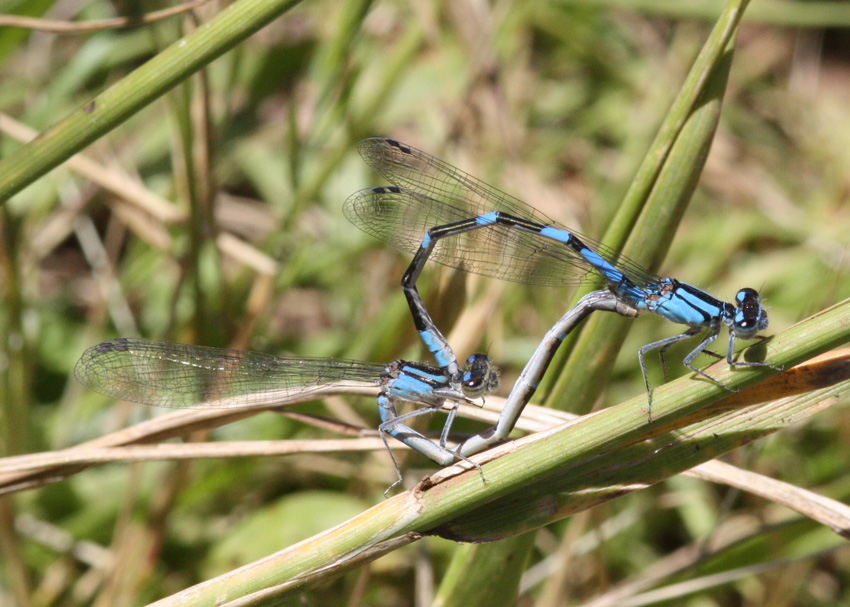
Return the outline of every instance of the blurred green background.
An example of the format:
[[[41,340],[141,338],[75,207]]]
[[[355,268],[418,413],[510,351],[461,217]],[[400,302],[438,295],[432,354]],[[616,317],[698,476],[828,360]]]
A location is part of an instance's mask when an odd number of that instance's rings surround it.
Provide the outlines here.
[[[139,188],[167,205],[142,209],[65,165],[0,206],[2,430],[4,456],[62,449],[161,413],[90,394],[70,378],[74,362],[86,347],[111,336],[128,335],[307,356],[338,356],[380,361],[425,358],[398,284],[409,259],[357,230],[342,216],[341,203],[354,190],[382,183],[357,156],[353,145],[364,136],[391,136],[449,161],[590,236],[601,236],[713,22],[721,3],[693,3],[693,11],[660,3],[598,2],[335,2],[320,0],[302,3],[84,151],[104,178],[118,179],[118,193]],[[850,229],[850,34],[827,26],[847,20],[850,3],[776,3],[769,23],[744,19],[720,124],[702,179],[661,271],[728,299],[742,286],[758,288],[767,304],[773,333],[846,297]],[[386,453],[106,465],[0,502],[0,605],[141,605],[268,554],[344,520],[379,500],[394,476]],[[677,605],[848,605],[850,554],[839,537],[777,506],[721,487],[679,477],[540,531],[519,605],[539,604],[552,560],[570,557],[571,574],[553,604],[586,604],[617,584],[635,583],[635,595],[653,567],[668,569],[652,585],[692,580],[696,586],[666,598]],[[196,17],[177,16],[145,27],[62,35],[8,27],[0,29],[0,150],[4,156],[20,147],[7,116],[41,132],[220,10],[215,2],[197,9]],[[465,310],[466,322],[451,337],[461,356],[483,348],[502,366],[507,389],[548,327],[564,312],[571,293],[492,281],[431,265],[424,271],[419,289],[446,334]],[[732,455],[732,462],[846,501],[849,422],[840,407]],[[307,605],[410,605],[427,601],[429,575],[439,581],[455,544],[428,539],[305,594]],[[677,329],[657,317],[635,321],[600,404],[613,404],[643,391],[635,350]],[[41,1],[0,4],[0,10],[81,22],[150,12],[167,4],[93,1],[82,4]],[[268,412],[218,429],[214,440],[309,438],[327,434]],[[329,414],[349,405],[372,428],[378,424],[373,400],[348,398]],[[800,5],[822,9],[823,20],[796,28]],[[676,555],[703,546],[707,558],[677,569]],[[685,374],[678,362],[692,343],[670,352],[670,376]],[[417,479],[429,462],[415,455],[402,459]],[[729,574],[702,587],[703,575]],[[653,363],[650,377],[660,384],[661,370]],[[459,423],[460,431],[478,431],[480,425]],[[319,403],[298,410],[328,413]]]

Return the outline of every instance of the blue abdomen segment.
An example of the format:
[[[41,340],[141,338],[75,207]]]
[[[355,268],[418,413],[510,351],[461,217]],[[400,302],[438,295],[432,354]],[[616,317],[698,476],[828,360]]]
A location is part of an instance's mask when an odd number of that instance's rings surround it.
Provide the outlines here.
[[[484,226],[489,225],[496,223],[498,216],[498,212],[492,212],[479,216],[475,218],[475,222],[480,226]]]
[[[564,244],[569,247],[576,253],[592,268],[601,274],[614,291],[628,300],[633,300],[638,305],[645,292],[630,281],[622,271],[615,267],[613,263],[586,245],[579,237],[568,231],[551,226],[545,226],[538,231],[541,236]]]
[[[455,361],[453,353],[447,352],[443,343],[436,338],[432,330],[428,329],[419,332],[422,339],[428,349],[432,354],[437,363],[441,368],[445,368]]]
[[[608,283],[618,284],[622,282],[625,278],[624,274],[601,256],[587,247],[583,247],[579,252],[582,257],[601,274],[603,275]]]

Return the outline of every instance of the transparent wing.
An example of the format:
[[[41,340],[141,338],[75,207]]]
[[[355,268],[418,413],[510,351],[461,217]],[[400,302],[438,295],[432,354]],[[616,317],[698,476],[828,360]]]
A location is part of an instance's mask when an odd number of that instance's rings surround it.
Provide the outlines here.
[[[472,218],[494,211],[502,211],[523,219],[572,233],[640,286],[657,282],[658,277],[604,245],[561,225],[525,203],[426,153],[391,139],[371,138],[358,143],[358,152],[375,171],[396,187],[377,187],[357,192],[344,202],[344,212],[350,221],[366,232],[404,251],[415,253],[429,228]],[[560,286],[602,280],[584,260],[568,247],[538,234],[499,225],[495,225],[439,240],[430,258],[442,264],[504,280],[550,286]]]
[[[114,398],[155,406],[181,408],[235,407],[274,402],[275,398],[307,393],[320,387],[350,382],[367,382],[373,384],[386,372],[387,365],[353,360],[326,358],[288,358],[253,352],[141,339],[116,338],[88,348],[75,366],[74,376],[89,389]]]
[[[531,206],[437,158],[410,146],[391,139],[369,138],[358,143],[357,149],[363,160],[380,175],[392,184],[405,189],[414,191],[466,212],[466,217],[479,215],[492,211],[505,211],[522,218],[544,224],[555,225],[553,220]]]
[[[465,232],[438,240],[429,259],[444,265],[504,280],[550,286],[582,283],[591,266],[567,247],[534,234],[500,225],[493,226]],[[381,187],[358,191],[345,201],[344,212],[350,221],[366,232],[401,250],[414,253],[418,250],[424,236],[430,228],[476,217],[469,210],[444,203],[405,189]]]

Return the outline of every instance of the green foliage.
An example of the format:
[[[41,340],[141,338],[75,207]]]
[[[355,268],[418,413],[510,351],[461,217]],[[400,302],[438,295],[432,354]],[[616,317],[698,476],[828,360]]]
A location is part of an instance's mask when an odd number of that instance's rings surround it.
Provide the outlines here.
[[[379,361],[425,357],[397,284],[409,259],[356,230],[342,216],[341,203],[354,190],[381,183],[357,157],[352,144],[364,136],[391,136],[438,155],[598,239],[622,212],[621,204],[720,12],[704,2],[690,12],[660,3],[630,11],[624,2],[425,3],[308,1],[289,11],[290,3],[240,0],[227,9],[213,2],[196,10],[201,31],[181,17],[143,27],[67,36],[0,28],[0,112],[49,135],[25,149],[2,120],[0,189],[7,197],[0,212],[0,335],[0,433],[4,456],[56,451],[113,433],[160,412],[108,401],[74,384],[72,365],[86,346],[120,334],[307,356],[339,356]],[[0,500],[0,601],[27,605],[142,605],[284,548],[378,503],[394,475],[385,452],[167,463],[108,463]],[[715,140],[678,231],[669,228],[654,241],[671,249],[659,269],[727,300],[741,286],[757,287],[768,304],[773,333],[848,297],[848,113],[843,31],[813,28],[846,20],[842,6],[816,24],[794,11],[811,3],[825,16],[828,3],[783,2],[782,19],[814,29],[746,26],[739,32]],[[537,531],[536,543],[516,538],[508,555],[488,546],[485,559],[467,547],[450,563],[444,543],[397,551],[337,580],[309,580],[308,604],[411,605],[424,561],[446,578],[437,596],[472,604],[513,604],[518,570],[531,565],[524,592],[542,605],[643,599],[642,591],[669,588],[676,604],[834,605],[849,602],[850,563],[837,535],[764,499],[706,482],[677,477]],[[462,312],[491,297],[500,297],[494,313],[472,315],[452,338],[462,356],[483,348],[502,365],[507,389],[548,326],[563,313],[574,294],[471,278],[431,265],[419,287],[446,334]],[[740,467],[847,501],[848,417],[839,406],[730,455]],[[618,358],[591,389],[562,402],[612,405],[643,393],[636,348],[675,331],[669,323],[643,317],[630,322]],[[328,439],[328,432],[267,412],[192,440]],[[297,410],[377,427],[374,400],[354,397],[298,406]],[[98,2],[88,3],[80,21],[153,10],[148,4]],[[573,358],[559,380],[568,391],[591,363]],[[99,179],[62,160],[79,151],[100,166]],[[49,12],[52,2],[7,3],[3,11]],[[681,348],[668,353],[670,377],[684,376]],[[429,465],[416,454],[397,453],[411,474]],[[499,580],[477,596],[457,584]],[[140,207],[136,187],[165,207]],[[482,424],[460,419],[457,430],[477,433]],[[658,386],[662,372],[653,360],[650,375]],[[199,31],[204,44],[179,42]],[[655,254],[651,237],[641,251]]]

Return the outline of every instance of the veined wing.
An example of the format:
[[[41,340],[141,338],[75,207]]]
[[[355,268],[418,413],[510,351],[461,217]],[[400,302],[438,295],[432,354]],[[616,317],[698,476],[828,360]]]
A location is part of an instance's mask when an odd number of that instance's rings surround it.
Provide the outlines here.
[[[641,286],[657,281],[658,277],[604,245],[561,225],[525,203],[426,153],[394,140],[374,138],[359,142],[358,150],[368,164],[396,187],[377,187],[357,192],[344,202],[344,211],[348,219],[366,232],[404,251],[415,253],[430,228],[473,218],[494,211],[501,211],[522,219],[571,233]],[[430,258],[438,263],[504,280],[550,286],[571,285],[587,281],[598,282],[602,279],[585,260],[572,249],[539,234],[500,225],[493,225],[439,240]]]
[[[362,382],[374,385],[387,369],[386,364],[331,358],[289,358],[254,352],[142,339],[116,338],[88,348],[75,366],[74,374],[79,381],[92,390],[114,398],[155,406],[178,408],[237,407],[267,403],[272,405],[276,399],[309,392],[322,387],[349,382]]]

